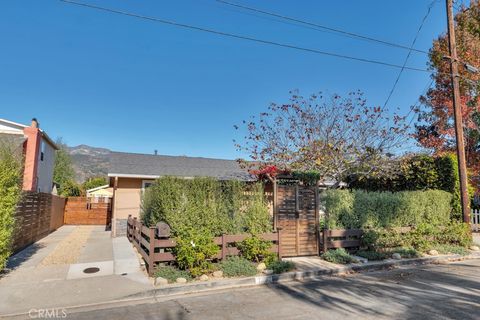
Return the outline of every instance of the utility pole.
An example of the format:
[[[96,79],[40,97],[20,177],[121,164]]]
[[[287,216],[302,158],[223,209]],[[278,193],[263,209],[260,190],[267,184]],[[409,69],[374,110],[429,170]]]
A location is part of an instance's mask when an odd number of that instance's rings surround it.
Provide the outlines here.
[[[453,0],[446,0],[446,4],[448,24],[448,33],[451,69],[451,78],[453,90],[453,100],[454,118],[456,138],[456,147],[460,184],[460,192],[462,208],[463,221],[468,224],[470,224],[470,216],[469,199],[467,187],[467,175],[465,154],[463,128],[462,110],[461,110],[459,82],[458,65],[455,36],[453,12],[452,5],[453,7]]]

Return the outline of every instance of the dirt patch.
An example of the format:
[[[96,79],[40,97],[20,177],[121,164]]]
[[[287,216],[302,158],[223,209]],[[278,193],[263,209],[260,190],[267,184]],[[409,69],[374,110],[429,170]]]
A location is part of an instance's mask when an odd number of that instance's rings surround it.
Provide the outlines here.
[[[54,265],[73,264],[77,262],[82,249],[85,245],[93,229],[93,226],[79,226],[63,240],[56,247],[48,256],[44,258],[40,264],[42,266]]]

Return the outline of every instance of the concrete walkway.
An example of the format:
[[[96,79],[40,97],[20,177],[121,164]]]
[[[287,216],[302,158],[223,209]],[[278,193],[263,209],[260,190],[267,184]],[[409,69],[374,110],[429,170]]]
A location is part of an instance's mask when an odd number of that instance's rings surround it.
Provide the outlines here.
[[[120,298],[154,288],[146,274],[140,267],[140,262],[132,246],[126,237],[111,238],[110,232],[99,226],[64,226],[56,231],[20,252],[10,258],[8,265],[9,271],[0,276],[0,315],[27,311],[32,308],[46,308],[61,305],[74,305],[96,303]],[[90,273],[83,272],[88,268],[98,268],[98,272]]]

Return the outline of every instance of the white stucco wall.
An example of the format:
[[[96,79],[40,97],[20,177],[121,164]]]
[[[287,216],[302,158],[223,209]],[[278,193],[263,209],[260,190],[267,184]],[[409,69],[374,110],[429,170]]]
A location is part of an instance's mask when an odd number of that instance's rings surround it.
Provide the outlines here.
[[[51,193],[52,189],[53,177],[54,162],[55,156],[55,150],[42,136],[42,142],[40,148],[38,157],[39,157],[38,167],[37,174],[38,179],[37,182],[37,191],[47,193]],[[42,149],[44,153],[43,160],[41,160]]]

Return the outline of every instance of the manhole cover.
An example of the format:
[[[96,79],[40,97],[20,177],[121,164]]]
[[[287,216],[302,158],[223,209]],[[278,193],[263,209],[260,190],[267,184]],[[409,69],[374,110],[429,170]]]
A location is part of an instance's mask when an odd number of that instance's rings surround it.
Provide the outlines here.
[[[90,274],[95,273],[101,270],[97,267],[90,267],[83,270],[83,272],[87,274]]]

